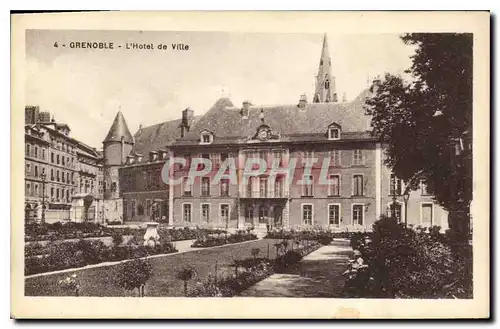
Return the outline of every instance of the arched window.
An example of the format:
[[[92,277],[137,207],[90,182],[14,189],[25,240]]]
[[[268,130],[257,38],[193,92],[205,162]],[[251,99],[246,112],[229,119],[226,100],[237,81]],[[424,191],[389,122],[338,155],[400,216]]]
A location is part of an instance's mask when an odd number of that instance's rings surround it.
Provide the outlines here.
[[[329,89],[330,85],[330,83],[328,79],[326,80],[325,81],[324,86],[325,84],[325,89]]]

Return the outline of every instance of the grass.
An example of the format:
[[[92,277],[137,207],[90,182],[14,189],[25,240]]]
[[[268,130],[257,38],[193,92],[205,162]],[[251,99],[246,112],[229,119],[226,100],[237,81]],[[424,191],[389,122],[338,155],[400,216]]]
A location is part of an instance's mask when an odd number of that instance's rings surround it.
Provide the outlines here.
[[[146,296],[163,296],[176,297],[183,296],[183,282],[176,278],[176,274],[179,269],[190,266],[196,270],[197,276],[192,280],[188,282],[188,291],[211,275],[215,275],[215,268],[217,262],[217,277],[224,277],[234,273],[234,268],[230,266],[235,259],[242,259],[251,257],[252,249],[259,248],[261,257],[267,257],[268,244],[270,258],[276,258],[276,249],[273,245],[280,240],[264,239],[238,244],[200,250],[150,259],[153,270],[153,275],[146,285]],[[80,296],[113,297],[130,295],[118,287],[114,281],[116,276],[117,265],[113,266],[88,269],[25,279],[25,296],[59,296],[72,295],[65,291],[59,286],[58,281],[76,273],[80,286]]]

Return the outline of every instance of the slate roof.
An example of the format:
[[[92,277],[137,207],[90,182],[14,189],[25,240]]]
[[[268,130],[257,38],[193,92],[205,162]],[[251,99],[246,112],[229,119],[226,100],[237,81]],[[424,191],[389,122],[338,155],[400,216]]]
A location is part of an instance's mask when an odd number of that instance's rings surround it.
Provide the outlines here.
[[[116,116],[110,129],[106,137],[102,143],[111,142],[120,142],[122,137],[124,137],[124,141],[131,144],[135,142],[129,130],[123,115],[121,111],[119,111]]]
[[[240,143],[245,143],[256,134],[257,130],[262,124],[266,124],[275,132],[280,134],[279,142],[327,141],[326,134],[328,126],[333,123],[340,125],[342,130],[341,140],[357,140],[372,139],[367,131],[371,117],[365,115],[363,107],[364,101],[371,93],[365,89],[357,98],[350,102],[342,103],[311,103],[300,109],[296,104],[288,105],[262,106],[250,106],[248,119],[242,119],[241,107],[235,107],[229,98],[220,98],[203,116],[196,116],[191,120],[189,132],[181,139],[181,119],[172,120],[139,129],[134,135],[135,143],[130,155],[141,154],[143,157],[141,163],[149,162],[149,152],[163,150],[175,146],[199,145],[201,132],[206,129],[214,134],[213,144]],[[260,118],[262,109],[264,114],[264,122]]]
[[[369,90],[364,90],[357,98],[350,102],[342,103],[311,103],[300,109],[296,104],[288,105],[262,106],[250,106],[248,119],[243,119],[239,107],[234,107],[229,99],[225,98],[220,99],[208,112],[199,119],[186,136],[172,145],[199,145],[200,132],[205,129],[213,132],[214,136],[213,144],[238,143],[245,143],[256,134],[258,128],[263,124],[267,125],[274,131],[280,134],[280,142],[291,141],[308,141],[325,140],[328,126],[333,123],[340,125],[342,130],[342,139],[370,139],[368,131],[370,119],[364,112],[363,106],[365,99],[370,96]],[[260,119],[262,111],[264,120]]]
[[[181,119],[177,119],[175,120],[168,121],[158,124],[140,128],[134,135],[135,143],[131,151],[131,155],[138,154],[144,155],[141,162],[147,162],[148,160],[149,152],[154,151],[164,150],[176,140],[176,139],[181,137]],[[194,116],[190,124],[192,127],[199,118],[199,116]]]

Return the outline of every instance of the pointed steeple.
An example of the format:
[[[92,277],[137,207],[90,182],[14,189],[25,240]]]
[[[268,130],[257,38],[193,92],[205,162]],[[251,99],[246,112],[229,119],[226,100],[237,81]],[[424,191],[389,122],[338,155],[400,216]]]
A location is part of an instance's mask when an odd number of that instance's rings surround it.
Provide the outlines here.
[[[318,73],[316,77],[315,91],[313,99],[313,102],[317,103],[330,102],[337,102],[337,98],[335,82],[335,77],[332,76],[331,69],[331,60],[329,52],[327,37],[325,32],[323,39],[323,43],[321,55],[319,64]]]
[[[129,130],[124,117],[121,111],[119,111],[116,116],[110,129],[106,137],[102,143],[111,142],[121,142],[123,137],[124,143],[134,144],[133,138]]]

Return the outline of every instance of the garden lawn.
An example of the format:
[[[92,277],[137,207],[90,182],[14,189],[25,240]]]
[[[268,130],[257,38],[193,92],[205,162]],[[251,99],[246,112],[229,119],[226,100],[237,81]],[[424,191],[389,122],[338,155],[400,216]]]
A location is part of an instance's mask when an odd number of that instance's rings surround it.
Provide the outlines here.
[[[267,257],[268,244],[270,258],[276,258],[276,249],[273,244],[281,240],[265,239],[248,242],[176,254],[150,259],[153,271],[153,275],[146,285],[146,296],[183,296],[183,282],[175,278],[177,270],[190,266],[196,270],[197,276],[192,280],[188,282],[188,291],[211,275],[214,276],[217,261],[217,277],[224,277],[234,273],[234,268],[230,266],[235,259],[242,259],[251,257],[251,250],[258,247],[261,251],[259,257]],[[36,277],[25,279],[25,296],[56,296],[71,295],[71,293],[63,290],[59,285],[58,281],[76,273],[80,286],[80,296],[130,296],[115,284],[116,271],[119,265],[114,266],[94,268],[63,273]]]

